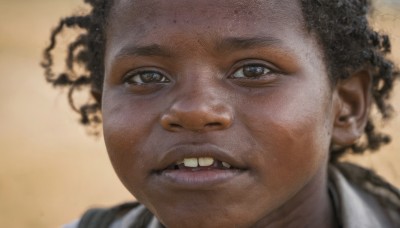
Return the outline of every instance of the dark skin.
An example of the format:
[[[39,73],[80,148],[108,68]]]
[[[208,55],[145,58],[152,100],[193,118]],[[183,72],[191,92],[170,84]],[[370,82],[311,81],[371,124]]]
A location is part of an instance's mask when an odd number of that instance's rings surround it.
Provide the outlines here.
[[[129,191],[168,227],[337,227],[327,188],[327,168],[330,144],[349,145],[359,138],[365,125],[370,101],[369,94],[370,80],[367,71],[360,70],[348,80],[332,85],[328,78],[322,51],[315,38],[305,31],[299,3],[291,0],[276,1],[210,1],[116,0],[110,13],[105,56],[105,78],[101,101],[104,121],[104,136],[111,161],[119,177]],[[210,157],[217,161],[229,163],[231,167],[171,168],[177,162],[183,159]]]

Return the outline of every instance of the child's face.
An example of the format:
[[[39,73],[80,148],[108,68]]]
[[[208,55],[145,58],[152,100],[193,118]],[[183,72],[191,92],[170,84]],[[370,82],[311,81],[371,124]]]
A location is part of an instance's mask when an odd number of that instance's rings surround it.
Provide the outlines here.
[[[102,109],[104,120],[104,135],[110,158],[119,177],[127,188],[169,227],[239,227],[260,224],[267,221],[273,212],[278,212],[283,205],[291,205],[296,196],[309,193],[317,186],[324,186],[325,174],[337,102],[330,86],[321,51],[314,38],[305,31],[299,2],[291,0],[275,0],[271,1],[251,0],[242,1],[214,0],[191,1],[181,0],[168,1],[162,0],[117,0],[109,17],[105,62],[106,75],[104,85]],[[187,158],[196,158],[210,157],[219,161],[208,167],[196,168],[173,167],[175,163]],[[227,170],[221,162],[229,163],[232,167]],[[186,159],[186,165],[190,166],[194,159]],[[200,159],[203,165],[207,165],[207,159]]]

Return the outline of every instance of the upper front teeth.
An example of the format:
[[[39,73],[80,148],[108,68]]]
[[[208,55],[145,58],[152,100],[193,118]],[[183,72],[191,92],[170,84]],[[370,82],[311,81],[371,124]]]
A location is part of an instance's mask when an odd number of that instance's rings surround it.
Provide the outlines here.
[[[194,168],[199,166],[203,167],[210,166],[214,163],[214,159],[209,157],[202,157],[200,158],[186,158],[182,161],[184,162],[178,162],[178,164],[182,164],[183,163],[185,167],[187,167]]]
[[[198,158],[198,161],[199,165],[204,167],[205,166],[210,166],[214,163],[214,159],[209,157],[201,157],[203,158]]]
[[[176,163],[178,165],[182,164],[186,167],[192,168],[201,167],[207,167],[213,165],[215,161],[215,159],[210,157],[201,157],[199,158],[186,158]],[[225,162],[222,162],[222,165],[226,168],[230,168],[231,166],[231,165]]]
[[[198,163],[199,163],[197,158],[185,158],[183,161],[183,163],[185,167],[189,167],[193,168],[198,167]]]

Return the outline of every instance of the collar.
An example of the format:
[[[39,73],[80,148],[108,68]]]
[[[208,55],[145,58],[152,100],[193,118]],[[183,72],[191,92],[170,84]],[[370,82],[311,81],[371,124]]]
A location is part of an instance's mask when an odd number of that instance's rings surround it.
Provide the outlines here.
[[[333,193],[334,197],[333,198],[336,209],[336,213],[343,227],[348,228],[361,228],[359,227],[367,228],[388,227],[392,227],[390,220],[385,213],[385,210],[374,196],[357,186],[349,182],[337,168],[331,165],[329,168],[329,179],[331,188],[330,189]]]

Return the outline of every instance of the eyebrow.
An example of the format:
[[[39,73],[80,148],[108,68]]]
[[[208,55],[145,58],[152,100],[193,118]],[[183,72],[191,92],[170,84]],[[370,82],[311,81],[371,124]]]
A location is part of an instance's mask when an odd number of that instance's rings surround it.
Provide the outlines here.
[[[170,51],[164,48],[157,44],[150,44],[152,45],[139,46],[125,47],[118,52],[117,57],[132,56],[150,56],[148,57],[154,56],[169,57],[172,55]]]
[[[245,49],[251,49],[263,47],[278,46],[281,44],[281,40],[278,39],[273,37],[249,37],[245,38],[239,37],[228,37],[230,38],[225,38],[219,41],[216,46],[216,50],[223,52],[230,51],[240,50]]]

